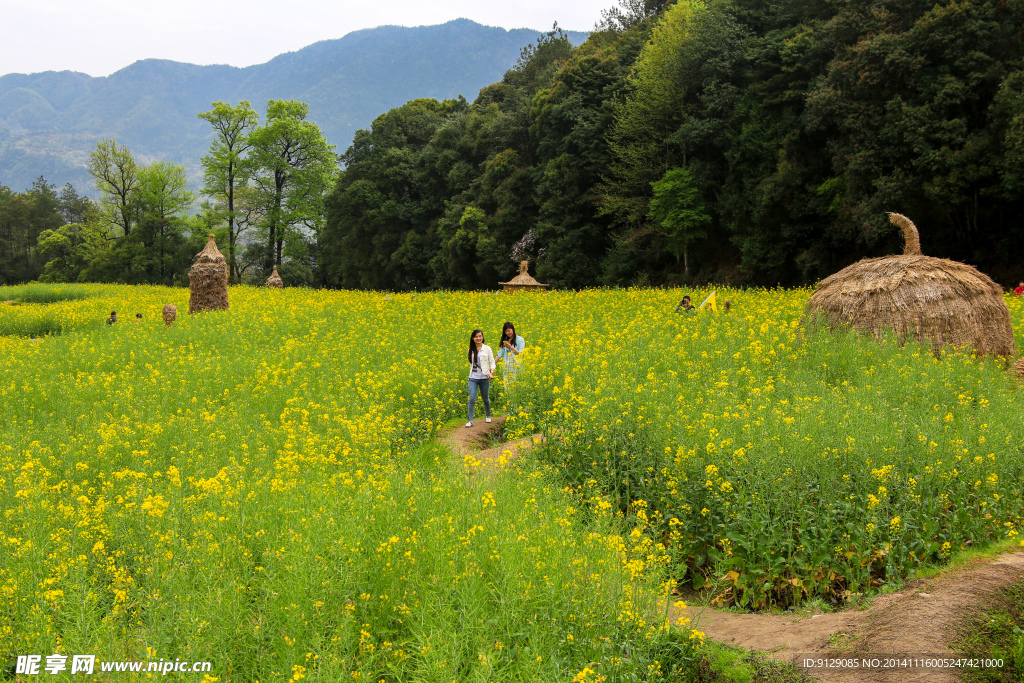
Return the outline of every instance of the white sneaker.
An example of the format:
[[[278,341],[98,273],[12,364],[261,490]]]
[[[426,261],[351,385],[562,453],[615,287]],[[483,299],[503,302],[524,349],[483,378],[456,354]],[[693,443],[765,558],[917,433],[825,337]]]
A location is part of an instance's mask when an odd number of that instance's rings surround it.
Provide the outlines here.
[[[491,423],[491,417],[486,417],[485,422],[487,423]]]
[[[472,427],[474,422],[470,421],[466,423],[465,427],[468,428]]]

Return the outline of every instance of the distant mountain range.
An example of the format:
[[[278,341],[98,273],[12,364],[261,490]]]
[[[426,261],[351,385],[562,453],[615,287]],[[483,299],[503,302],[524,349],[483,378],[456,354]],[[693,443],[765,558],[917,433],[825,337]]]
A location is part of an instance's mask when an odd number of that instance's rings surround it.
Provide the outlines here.
[[[195,185],[201,177],[200,158],[207,153],[212,136],[210,125],[196,117],[218,99],[233,103],[247,99],[262,116],[268,99],[297,99],[310,104],[310,118],[319,125],[328,141],[344,152],[357,129],[368,127],[376,116],[413,98],[424,97],[443,99],[461,95],[472,101],[481,88],[497,80],[514,64],[524,46],[536,41],[541,32],[528,29],[505,30],[459,19],[441,25],[411,28],[388,26],[362,30],[278,56],[266,63],[244,68],[221,65],[203,66],[156,59],[141,60],[105,78],[69,71],[0,76],[0,183],[20,192],[40,175],[58,186],[71,181],[81,193],[93,194],[93,183],[86,170],[89,155],[100,138],[114,138],[129,147],[140,161],[163,160],[184,164]],[[583,32],[568,32],[574,45],[587,38]]]

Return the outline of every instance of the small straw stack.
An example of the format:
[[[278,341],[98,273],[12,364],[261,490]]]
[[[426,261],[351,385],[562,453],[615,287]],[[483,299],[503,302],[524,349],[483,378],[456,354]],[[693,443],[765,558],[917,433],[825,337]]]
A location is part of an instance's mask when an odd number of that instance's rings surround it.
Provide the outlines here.
[[[498,282],[506,293],[513,293],[519,291],[543,291],[550,285],[541,283],[528,274],[528,261],[524,260],[520,262],[519,274],[511,280],[507,282]]]
[[[284,287],[283,282],[277,271],[277,267],[278,266],[274,265],[272,274],[268,278],[266,281],[265,286],[269,287],[278,288],[280,289]]]
[[[211,310],[224,310],[229,308],[227,285],[228,280],[226,260],[217,247],[213,233],[210,233],[208,242],[202,251],[197,255],[196,260],[189,272],[190,288],[189,314]]]
[[[820,315],[829,327],[850,326],[859,331],[880,338],[884,331],[891,330],[902,343],[910,336],[919,342],[931,342],[935,353],[945,344],[971,348],[979,355],[1016,356],[1016,348],[1008,310],[1002,295],[1002,288],[987,276],[974,268],[959,262],[921,255],[917,227],[904,215],[889,213],[890,220],[903,231],[906,244],[904,254],[862,260],[823,280],[808,302],[805,314]]]
[[[166,304],[162,310],[162,316],[166,327],[170,327],[176,320],[177,310],[176,306],[172,304]]]

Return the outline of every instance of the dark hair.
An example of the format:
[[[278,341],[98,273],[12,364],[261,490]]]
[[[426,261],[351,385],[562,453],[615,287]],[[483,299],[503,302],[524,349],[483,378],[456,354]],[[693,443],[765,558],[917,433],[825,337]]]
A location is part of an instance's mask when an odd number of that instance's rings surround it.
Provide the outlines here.
[[[111,316],[116,316],[116,311],[111,311]]]
[[[474,338],[478,332],[483,336],[483,331],[480,329],[474,329],[471,334],[469,342],[469,348],[467,356],[472,367],[475,367],[479,366],[479,352],[474,341]]]
[[[140,319],[143,317],[142,314],[143,313],[136,313],[135,317],[137,318],[135,319]]]
[[[511,329],[513,334],[511,340],[512,345],[515,346],[516,342],[517,334],[514,326],[512,322],[505,322],[502,329],[500,341],[503,343],[507,340],[506,334],[505,334],[507,330]]]

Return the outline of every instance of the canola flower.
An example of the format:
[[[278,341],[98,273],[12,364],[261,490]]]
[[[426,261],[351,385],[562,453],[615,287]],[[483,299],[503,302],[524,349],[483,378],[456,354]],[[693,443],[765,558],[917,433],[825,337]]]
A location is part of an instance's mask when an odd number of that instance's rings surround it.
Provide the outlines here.
[[[0,655],[99,648],[107,658],[158,655],[216,661],[220,680],[379,679],[660,680],[685,663],[666,654],[699,650],[700,631],[670,629],[672,580],[714,586],[721,601],[760,608],[820,595],[834,601],[911,575],[921,563],[944,561],[960,548],[1017,536],[1024,514],[1019,387],[1000,361],[839,334],[806,334],[799,321],[809,290],[721,291],[736,303],[729,314],[673,315],[680,292],[643,290],[566,292],[514,297],[442,292],[414,295],[231,288],[232,309],[180,320],[167,330],[157,314],[165,302],[186,309],[187,291],[153,287],[68,286],[72,299],[0,308],[0,351],[8,361],[0,373],[2,518],[0,542],[10,560],[0,567]],[[529,341],[515,382],[495,402],[510,409],[509,437],[546,433],[542,446],[512,462],[499,480],[463,475],[477,465],[425,444],[464,409],[464,338],[476,326],[493,338],[509,318]],[[142,323],[102,324],[111,310],[145,315]],[[1009,298],[1012,320],[1020,330],[1022,301]]]
[[[674,629],[668,549],[637,526],[626,528],[607,497],[592,505],[561,485],[559,470],[525,458],[500,478],[465,476],[462,462],[429,440],[464,409],[464,345],[467,331],[478,325],[494,335],[507,317],[527,320],[532,301],[472,294],[395,295],[231,288],[231,310],[187,316],[166,329],[158,313],[167,302],[187,311],[187,290],[90,284],[62,287],[46,303],[0,306],[2,436],[0,440],[0,548],[0,658],[9,663],[17,654],[94,653],[104,659],[173,659],[213,661],[210,680],[568,680],[588,668],[587,680],[662,680],[701,646],[697,631]],[[104,325],[110,310],[118,310],[123,322]],[[537,325],[537,340],[560,334]],[[2,301],[27,290],[0,290]]]
[[[512,435],[546,432],[544,456],[595,510],[608,503],[668,549],[676,579],[716,586],[720,600],[757,608],[792,604],[812,595],[842,603],[848,596],[910,576],[921,563],[943,561],[953,550],[1010,537],[1024,516],[1024,421],[1017,383],[999,359],[974,357],[969,351],[942,350],[940,357],[912,342],[902,346],[890,337],[879,343],[850,333],[808,332],[799,323],[810,289],[717,291],[736,302],[730,314],[671,315],[680,293],[636,289],[613,292],[591,291],[548,295],[521,328],[535,330],[515,388],[518,411],[512,418]],[[1020,330],[1023,302],[1007,297],[1016,330]]]

